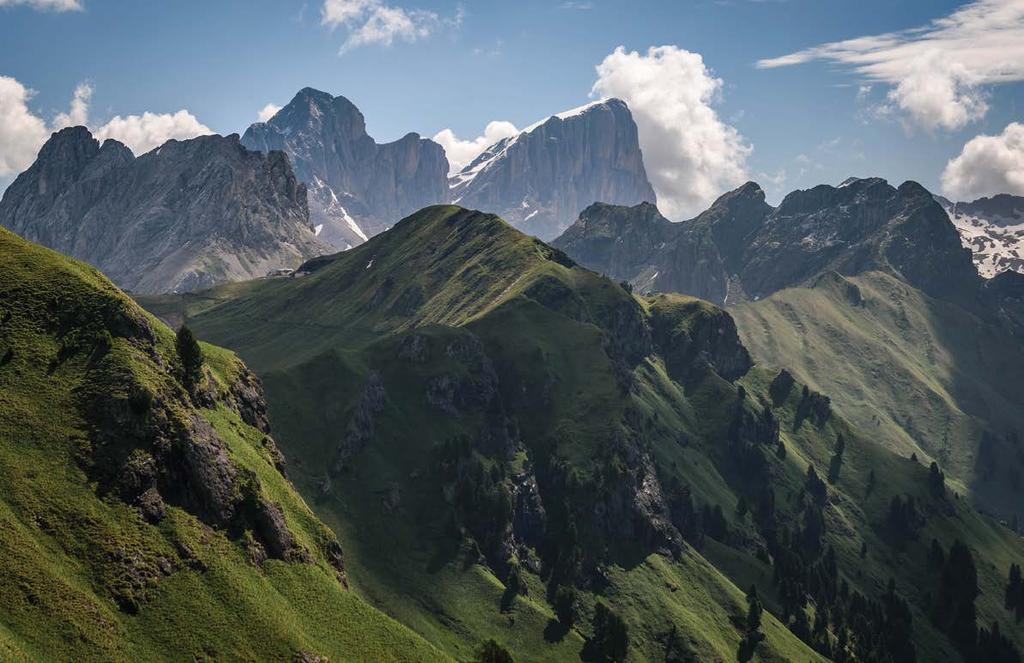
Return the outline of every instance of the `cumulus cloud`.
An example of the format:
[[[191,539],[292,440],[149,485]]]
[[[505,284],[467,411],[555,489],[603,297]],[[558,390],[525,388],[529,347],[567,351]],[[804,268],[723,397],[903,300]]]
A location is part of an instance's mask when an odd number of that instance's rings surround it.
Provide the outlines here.
[[[0,189],[4,188],[15,176],[29,167],[35,159],[39,150],[52,133],[69,126],[89,125],[89,103],[94,90],[89,83],[81,83],[76,87],[68,111],[59,113],[49,122],[31,110],[28,105],[35,93],[13,77],[0,76]],[[144,113],[140,115],[116,116],[101,126],[92,129],[94,136],[100,141],[113,138],[126,143],[137,155],[150,150],[170,139],[186,139],[214,132],[185,109],[172,114]]]
[[[60,12],[71,11],[80,11],[85,8],[80,0],[0,0],[0,7],[24,5],[39,10]]]
[[[486,127],[483,135],[469,140],[460,140],[451,129],[447,128],[433,136],[433,140],[441,145],[445,150],[450,168],[450,173],[454,174],[470,163],[489,146],[504,138],[515,135],[520,131],[509,121],[491,121]]]
[[[443,18],[435,12],[401,7],[387,4],[382,0],[325,0],[321,12],[321,23],[330,28],[345,27],[348,31],[348,36],[338,52],[344,53],[359,47],[373,44],[390,46],[397,40],[411,43],[430,36],[441,26],[458,27],[462,20],[462,8],[451,18]]]
[[[724,191],[739,185],[748,179],[746,161],[752,149],[735,128],[722,121],[713,106],[719,98],[723,82],[707,68],[700,54],[669,45],[649,48],[645,54],[618,47],[597,66],[597,78],[591,94],[623,99],[631,110],[636,122],[647,173],[658,196],[659,208],[668,218],[681,219],[699,212]]]
[[[202,124],[196,117],[183,108],[175,113],[160,113],[145,112],[141,115],[114,116],[110,121],[93,131],[94,137],[101,142],[110,137],[127,145],[137,155],[147,152],[172,139],[182,140],[215,133],[212,129]]]
[[[72,126],[85,125],[88,121],[88,111],[93,89],[89,83],[80,83],[75,89],[68,113],[61,113],[56,116],[53,123],[54,130],[58,130],[66,127]]]
[[[0,76],[0,178],[7,179],[21,172],[33,162],[41,146],[51,133],[45,121],[31,112],[27,105],[34,93],[15,79],[7,76]]]
[[[998,193],[1024,194],[1024,123],[1014,122],[1006,126],[1000,135],[979,135],[967,142],[959,155],[948,162],[942,174],[942,187],[947,196],[962,200],[969,200]]]
[[[927,129],[957,129],[984,116],[987,112],[986,89],[990,85],[1024,80],[1024,0],[974,0],[951,14],[918,28],[828,43],[779,57],[760,60],[757,64],[761,69],[795,65],[817,60],[835,62],[847,66],[870,82],[889,85],[885,110],[892,109],[901,110],[910,121]]]
[[[268,122],[276,113],[280,111],[282,107],[272,103],[267,103],[259,112],[257,118],[259,122]]]

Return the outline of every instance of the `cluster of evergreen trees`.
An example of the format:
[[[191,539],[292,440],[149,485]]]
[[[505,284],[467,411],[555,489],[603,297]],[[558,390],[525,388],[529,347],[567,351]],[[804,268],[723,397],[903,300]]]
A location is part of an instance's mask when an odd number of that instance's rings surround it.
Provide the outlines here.
[[[1020,663],[1020,655],[1011,641],[1002,634],[998,623],[993,623],[990,629],[978,628],[975,600],[980,593],[976,566],[970,548],[958,540],[952,544],[942,560],[938,581],[937,591],[932,603],[930,617],[935,626],[947,636],[968,663]],[[933,549],[929,556],[933,564],[939,560],[933,543]],[[1018,586],[1020,582],[1020,571],[1018,567],[1016,575]],[[1011,566],[1011,586],[1015,574]]]
[[[1013,613],[1015,617],[1015,621],[1018,623],[1024,620],[1024,580],[1022,580],[1022,574],[1021,567],[1017,564],[1012,564],[1010,568],[1008,582],[1005,594],[1005,607]]]

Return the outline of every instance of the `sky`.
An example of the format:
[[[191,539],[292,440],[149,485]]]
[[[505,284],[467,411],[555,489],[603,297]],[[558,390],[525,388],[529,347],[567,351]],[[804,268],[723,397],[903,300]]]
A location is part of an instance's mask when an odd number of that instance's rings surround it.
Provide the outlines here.
[[[750,179],[760,183],[774,203],[789,191],[858,176],[881,176],[896,184],[912,178],[937,193],[964,200],[999,192],[1024,193],[1024,0],[856,0],[632,0],[243,0],[153,2],[148,0],[0,0],[0,188],[30,164],[52,130],[86,123],[99,138],[119,138],[139,154],[170,138],[186,138],[203,133],[240,133],[309,86],[349,98],[363,111],[369,133],[381,143],[414,131],[443,143],[453,164],[465,163],[488,143],[557,112],[608,96],[623,97],[635,115],[646,165],[663,212],[675,220],[696,214],[719,194]]]

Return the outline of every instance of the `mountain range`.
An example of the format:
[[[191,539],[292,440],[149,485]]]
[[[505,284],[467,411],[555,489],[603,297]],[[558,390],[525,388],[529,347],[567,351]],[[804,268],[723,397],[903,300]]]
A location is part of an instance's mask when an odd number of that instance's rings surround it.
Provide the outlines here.
[[[825,272],[856,273],[873,269],[890,269],[923,291],[939,294],[969,293],[981,286],[968,249],[962,247],[957,232],[939,203],[921,186],[910,181],[897,188],[878,178],[849,180],[838,187],[823,185],[787,195],[777,208],[766,204],[763,189],[751,182],[718,198],[709,209],[693,219],[672,224],[651,205],[624,207],[597,203],[583,211],[576,223],[552,243],[589,267],[630,283],[642,292],[672,291],[687,292],[718,303],[760,299],[785,288],[808,284]]]
[[[774,206],[753,181],[725,194],[695,218],[673,223],[659,213],[629,109],[614,98],[555,115],[495,144],[450,179],[443,148],[415,134],[378,145],[351,101],[306,88],[272,118],[238,135],[171,141],[141,157],[78,126],[55,133],[0,203],[0,261],[0,658],[18,660],[552,661],[946,661],[1019,663],[1023,644],[1024,396],[1024,275],[1013,270],[1020,199],[1009,196],[953,204],[917,184],[862,177],[792,192]]]
[[[82,126],[57,131],[43,146],[35,163],[10,185],[0,202],[0,224],[26,238],[97,266],[121,287],[135,292],[154,293],[201,289],[226,281],[261,277],[274,269],[297,267],[304,260],[329,251],[329,246],[317,238],[309,222],[305,186],[296,179],[286,157],[282,153],[260,154],[248,151],[240,144],[238,136],[206,136],[184,141],[173,140],[137,158],[126,146],[109,138],[102,145]]]

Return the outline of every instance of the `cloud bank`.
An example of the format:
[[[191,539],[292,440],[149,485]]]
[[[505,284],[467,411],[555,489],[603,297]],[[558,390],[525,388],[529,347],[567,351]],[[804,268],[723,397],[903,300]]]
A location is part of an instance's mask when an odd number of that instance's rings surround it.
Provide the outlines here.
[[[926,129],[957,129],[987,114],[986,86],[1024,80],[1024,0],[975,0],[945,17],[918,28],[827,43],[779,57],[760,60],[756,65],[762,69],[789,66],[815,61],[828,61],[847,66],[870,82],[887,84],[889,88],[883,110],[899,110],[911,122]]]
[[[963,201],[1000,193],[1024,195],[1024,123],[1014,122],[1008,125],[1000,135],[980,135],[967,142],[959,155],[948,162],[942,174],[942,186],[945,194]]]
[[[19,173],[30,165],[35,158],[40,147],[50,135],[50,130],[45,121],[33,114],[27,106],[34,93],[14,78],[4,76],[0,76],[0,178],[9,178]]]
[[[0,76],[0,179],[3,186],[33,163],[40,149],[52,133],[68,126],[83,125],[90,126],[88,107],[94,90],[89,83],[81,83],[76,87],[67,111],[59,113],[48,122],[28,107],[34,92],[12,77]],[[92,132],[99,141],[111,138],[124,142],[135,154],[142,154],[171,139],[183,140],[215,132],[186,110],[182,109],[175,113],[159,113],[145,112],[140,115],[117,116],[97,127],[92,125]]]
[[[215,133],[212,129],[199,122],[197,118],[185,109],[172,113],[159,113],[145,112],[141,115],[115,116],[108,122],[93,131],[94,137],[101,142],[109,138],[125,143],[137,156],[156,148],[171,139],[182,140]]]
[[[700,54],[669,45],[649,48],[645,54],[618,47],[597,66],[597,79],[591,93],[603,97],[616,97],[625,101],[634,116],[648,176],[657,194],[660,210],[670,219],[681,219],[698,213],[724,191],[737,186],[748,179],[746,161],[752,150],[736,129],[721,120],[713,106],[719,98],[724,81],[713,76]]]

